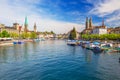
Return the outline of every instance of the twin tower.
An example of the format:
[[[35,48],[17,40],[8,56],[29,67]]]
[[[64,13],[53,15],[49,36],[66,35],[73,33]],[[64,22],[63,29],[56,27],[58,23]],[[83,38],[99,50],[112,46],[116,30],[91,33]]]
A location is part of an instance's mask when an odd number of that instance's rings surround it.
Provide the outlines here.
[[[93,29],[92,20],[92,18],[88,19],[88,16],[86,19],[86,29]]]
[[[92,22],[92,18],[88,19],[88,17],[86,17],[86,27],[87,31],[89,28],[90,30],[97,27],[100,28],[106,28],[106,26],[104,24],[104,18],[102,21],[102,25],[98,26],[93,26]]]

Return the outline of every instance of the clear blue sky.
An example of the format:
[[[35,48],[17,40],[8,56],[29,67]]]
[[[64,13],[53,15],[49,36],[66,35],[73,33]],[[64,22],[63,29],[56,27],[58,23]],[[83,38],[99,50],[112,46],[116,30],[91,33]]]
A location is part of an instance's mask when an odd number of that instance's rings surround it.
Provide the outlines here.
[[[93,25],[101,25],[101,24],[103,17],[105,21],[105,25],[109,26],[107,27],[116,26],[120,26],[120,0],[24,0],[26,1],[18,0],[12,0],[14,1],[8,0],[1,0],[0,3],[0,23],[3,23],[7,25],[12,25],[13,22],[17,22],[21,24],[21,25],[24,24],[24,20],[25,16],[28,16],[29,26],[29,27],[32,31],[32,29],[35,21],[37,23],[38,27],[37,26],[38,31],[50,31],[52,30],[58,33],[64,33],[68,31],[74,27],[76,27],[78,31],[80,31],[84,29],[85,25],[84,26],[86,17],[92,17],[93,21]]]

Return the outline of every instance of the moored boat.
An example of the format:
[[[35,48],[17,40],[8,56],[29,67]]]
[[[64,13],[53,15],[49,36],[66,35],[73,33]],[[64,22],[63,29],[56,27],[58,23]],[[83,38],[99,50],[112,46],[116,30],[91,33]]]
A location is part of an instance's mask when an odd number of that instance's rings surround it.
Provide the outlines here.
[[[103,43],[99,46],[101,46],[101,50],[102,49],[105,51],[111,51],[113,46],[113,44],[111,43]]]
[[[25,42],[23,41],[13,41],[13,44],[23,44]]]
[[[120,52],[120,47],[115,47],[114,49],[113,47],[113,52]]]
[[[94,47],[93,47],[92,51],[95,53],[99,53],[103,52],[103,49],[100,48],[100,46],[96,46]]]
[[[67,45],[75,46],[79,45],[79,42],[76,40],[68,40],[67,43]]]
[[[41,40],[39,39],[33,39],[34,42],[39,42]]]
[[[88,43],[90,44],[86,44],[86,49],[93,50],[93,48],[96,46],[92,43]]]

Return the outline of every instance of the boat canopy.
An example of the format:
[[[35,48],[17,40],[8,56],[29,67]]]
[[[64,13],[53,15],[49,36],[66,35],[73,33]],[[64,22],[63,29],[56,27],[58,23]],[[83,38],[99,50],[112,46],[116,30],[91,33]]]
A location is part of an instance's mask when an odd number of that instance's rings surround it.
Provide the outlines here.
[[[101,43],[99,42],[93,42],[94,45],[99,45]]]

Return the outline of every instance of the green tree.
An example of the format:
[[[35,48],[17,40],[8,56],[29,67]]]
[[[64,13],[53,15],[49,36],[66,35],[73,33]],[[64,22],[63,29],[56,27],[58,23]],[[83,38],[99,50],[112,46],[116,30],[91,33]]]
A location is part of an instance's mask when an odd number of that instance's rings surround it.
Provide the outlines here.
[[[70,33],[69,38],[71,40],[75,40],[76,38],[76,34],[77,36],[76,31],[74,27],[73,29]]]
[[[56,34],[52,31],[49,33],[54,34]]]
[[[2,34],[0,32],[0,37],[2,37]]]
[[[34,32],[33,31],[30,35],[30,38],[34,39],[37,38],[37,34]]]
[[[10,37],[10,35],[5,29],[3,32],[2,30],[1,37]]]
[[[30,38],[30,33],[25,33],[25,32],[21,34],[21,37],[24,39]]]
[[[103,40],[120,40],[120,34],[110,33],[112,34],[100,34],[102,35],[96,34],[89,34],[91,35],[87,34],[83,34],[81,35],[82,39],[89,40],[98,40],[96,39]]]
[[[10,33],[10,37],[14,38],[18,38],[20,36],[18,34],[13,32],[14,33]]]
[[[89,40],[90,38],[91,37],[87,34],[82,34],[82,39]]]

